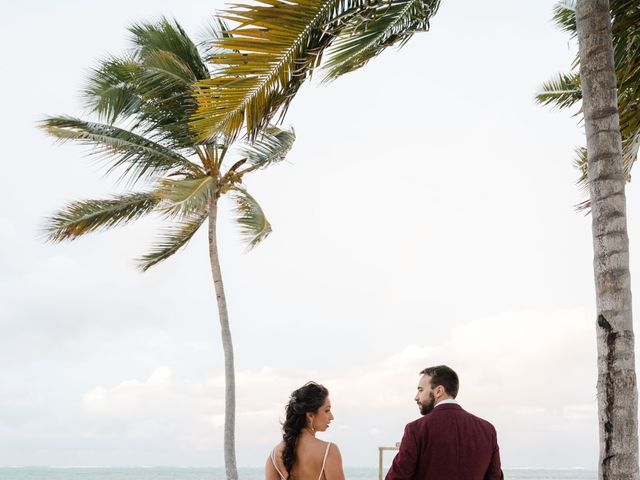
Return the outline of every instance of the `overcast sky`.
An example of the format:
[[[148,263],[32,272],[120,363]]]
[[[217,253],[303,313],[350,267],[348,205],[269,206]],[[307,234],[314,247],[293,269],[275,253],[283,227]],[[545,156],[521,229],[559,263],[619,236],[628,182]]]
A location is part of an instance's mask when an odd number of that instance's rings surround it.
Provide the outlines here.
[[[330,389],[336,420],[323,438],[339,443],[346,465],[376,466],[378,446],[399,442],[405,424],[419,416],[413,398],[419,370],[432,364],[449,363],[461,376],[460,404],[496,425],[505,467],[595,467],[597,459],[594,299],[590,219],[574,212],[573,205],[583,198],[574,184],[573,148],[583,142],[583,133],[569,112],[553,112],[535,105],[533,97],[542,82],[570,65],[577,49],[551,22],[553,1],[443,2],[429,32],[416,35],[402,50],[389,51],[359,71],[328,85],[307,84],[294,101],[284,124],[295,126],[298,138],[286,162],[246,180],[248,189],[261,202],[273,226],[273,234],[255,250],[246,254],[226,209],[220,228],[220,248],[236,354],[238,393],[237,444],[239,465],[261,465],[280,435],[279,424],[289,393],[308,380],[320,381]],[[68,200],[104,196],[115,188],[75,145],[58,146],[34,126],[45,114],[83,114],[79,92],[91,67],[108,53],[120,53],[128,45],[126,27],[135,21],[175,16],[193,38],[202,39],[208,19],[223,2],[113,1],[90,5],[81,1],[42,1],[5,4],[2,38],[4,113],[1,117],[4,176],[0,222],[0,465],[222,465],[223,358],[204,230],[182,252],[145,274],[136,271],[133,259],[147,251],[160,226],[154,220],[61,245],[44,244],[39,232],[45,217]],[[634,186],[627,189],[632,272],[640,271],[633,247],[640,223]]]

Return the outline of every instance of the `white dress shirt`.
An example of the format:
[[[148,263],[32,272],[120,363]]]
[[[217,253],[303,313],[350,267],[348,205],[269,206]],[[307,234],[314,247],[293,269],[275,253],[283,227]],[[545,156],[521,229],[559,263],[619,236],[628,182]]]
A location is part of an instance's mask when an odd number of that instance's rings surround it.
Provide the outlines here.
[[[458,402],[454,399],[444,399],[437,403],[434,408],[441,405],[448,404],[457,404]]]

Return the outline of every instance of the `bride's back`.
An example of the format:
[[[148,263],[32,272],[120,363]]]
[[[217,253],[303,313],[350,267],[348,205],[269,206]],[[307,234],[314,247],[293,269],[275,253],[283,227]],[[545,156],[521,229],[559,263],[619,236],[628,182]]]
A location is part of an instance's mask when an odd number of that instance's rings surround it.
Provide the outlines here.
[[[302,436],[298,441],[296,447],[296,460],[292,470],[292,477],[296,480],[326,480],[325,471],[326,459],[331,448],[329,443],[320,440],[310,436]],[[287,472],[282,459],[282,453],[284,449],[284,442],[281,442],[274,450],[274,462],[281,477],[287,478]]]

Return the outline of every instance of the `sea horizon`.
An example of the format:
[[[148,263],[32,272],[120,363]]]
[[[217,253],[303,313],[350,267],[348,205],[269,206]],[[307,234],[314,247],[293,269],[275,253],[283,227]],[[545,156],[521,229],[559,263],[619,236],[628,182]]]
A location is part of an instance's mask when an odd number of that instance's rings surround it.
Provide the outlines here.
[[[129,466],[32,466],[17,465],[13,466],[0,466],[0,480],[225,480],[224,467],[202,466],[151,466],[147,465]],[[598,471],[586,467],[542,468],[510,467],[503,469],[506,480],[596,480]],[[345,468],[345,475],[347,480],[378,480],[378,468],[369,466],[361,467],[350,466]],[[240,480],[262,480],[264,476],[264,467],[260,466],[238,467],[238,472]]]
[[[179,469],[183,468],[187,469],[191,468],[224,469],[224,466],[216,465],[164,465],[160,464],[154,465],[146,465],[142,464],[130,465],[55,465],[33,464],[31,465],[0,465],[0,469],[11,468],[42,468],[63,469],[86,468],[112,468],[116,469],[121,468],[174,468]],[[573,466],[569,467],[543,467],[521,466],[503,466],[503,470],[594,470],[598,470],[594,467]],[[345,465],[344,469],[373,469],[378,470],[370,465]],[[263,468],[265,465],[245,465],[236,467],[239,469],[256,469]],[[386,471],[389,466],[385,466]]]

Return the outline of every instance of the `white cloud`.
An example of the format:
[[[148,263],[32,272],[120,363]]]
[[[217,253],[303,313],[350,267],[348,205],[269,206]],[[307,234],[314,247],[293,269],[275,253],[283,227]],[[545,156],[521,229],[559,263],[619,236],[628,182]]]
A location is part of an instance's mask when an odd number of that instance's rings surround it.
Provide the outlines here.
[[[595,430],[595,417],[592,390],[593,365],[594,344],[589,312],[576,310],[550,313],[522,312],[506,313],[493,318],[475,320],[454,328],[450,340],[441,345],[411,345],[377,364],[334,371],[286,374],[266,367],[255,371],[240,371],[237,375],[237,419],[239,455],[250,464],[259,463],[268,446],[278,439],[278,424],[290,392],[309,379],[320,381],[330,389],[336,420],[332,429],[326,435],[341,444],[347,464],[363,464],[379,444],[392,444],[398,440],[405,422],[417,416],[417,408],[412,401],[419,369],[444,362],[457,369],[461,379],[460,402],[468,409],[492,421],[499,430],[506,465],[532,465],[545,463],[535,458],[533,447],[526,449],[528,438],[531,446],[545,437],[549,443],[562,445],[581,432]],[[159,437],[179,444],[180,448],[199,448],[217,457],[220,453],[224,410],[223,399],[224,378],[220,375],[200,378],[182,378],[168,367],[159,367],[146,380],[130,379],[111,387],[99,386],[83,395],[84,407],[97,419],[109,420],[98,424],[97,436],[102,427],[125,438],[146,439]],[[584,449],[581,457],[588,466],[595,443],[594,437]],[[544,459],[563,465],[560,454],[557,458]]]

